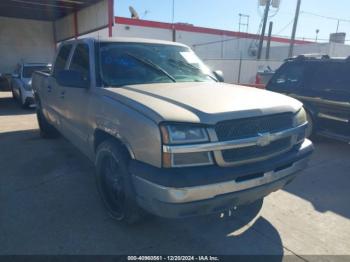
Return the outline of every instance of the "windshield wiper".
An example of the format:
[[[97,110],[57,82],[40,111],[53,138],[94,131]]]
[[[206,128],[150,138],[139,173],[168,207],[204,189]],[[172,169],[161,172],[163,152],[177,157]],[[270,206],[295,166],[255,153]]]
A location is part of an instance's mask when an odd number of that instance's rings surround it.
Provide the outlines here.
[[[209,74],[205,73],[203,73],[201,69],[189,63],[187,63],[181,60],[169,59],[168,60],[168,61],[174,64],[180,68],[183,66],[188,67],[186,68],[192,69],[201,73],[204,75],[209,77],[215,81],[218,82],[218,80],[214,77]]]
[[[124,53],[127,55],[142,63],[159,72],[160,72],[168,77],[172,82],[176,82],[176,79],[165,70],[161,67],[151,61],[150,60],[139,57],[130,53]]]

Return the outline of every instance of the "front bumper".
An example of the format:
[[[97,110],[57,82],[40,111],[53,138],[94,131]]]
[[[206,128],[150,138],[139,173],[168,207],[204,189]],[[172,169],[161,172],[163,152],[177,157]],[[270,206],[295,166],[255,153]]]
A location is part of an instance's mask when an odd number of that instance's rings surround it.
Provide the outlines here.
[[[138,163],[131,163],[130,169],[131,171],[139,205],[148,211],[154,214],[165,217],[182,217],[207,214],[220,212],[226,209],[236,206],[248,204],[266,196],[272,192],[282,188],[291,181],[293,180],[297,173],[306,167],[310,156],[313,151],[313,145],[308,139],[302,145],[283,155],[267,161],[251,164],[241,167],[220,167],[216,166],[203,168],[185,168],[171,169],[159,169]],[[224,181],[219,181],[221,173],[225,179]],[[193,178],[188,178],[191,172]]]

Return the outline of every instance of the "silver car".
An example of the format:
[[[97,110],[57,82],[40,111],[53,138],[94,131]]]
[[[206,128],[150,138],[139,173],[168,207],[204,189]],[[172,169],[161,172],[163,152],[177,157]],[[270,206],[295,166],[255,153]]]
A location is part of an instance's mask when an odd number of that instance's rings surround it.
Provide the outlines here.
[[[17,67],[15,71],[12,75],[11,85],[11,89],[14,99],[18,100],[22,108],[26,108],[34,105],[34,98],[32,88],[32,74],[36,71],[50,71],[51,67],[51,64],[43,63],[22,63],[17,65]]]

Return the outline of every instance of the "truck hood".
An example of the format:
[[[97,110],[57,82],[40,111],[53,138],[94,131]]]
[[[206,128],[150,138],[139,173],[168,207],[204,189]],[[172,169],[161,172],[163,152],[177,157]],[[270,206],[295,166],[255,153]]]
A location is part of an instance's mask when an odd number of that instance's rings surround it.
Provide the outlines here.
[[[295,113],[301,108],[302,104],[298,101],[292,98],[276,93],[264,90],[242,86],[222,83],[198,82],[193,82],[189,83],[176,83],[135,85],[116,88],[108,88],[104,89],[104,95],[120,102],[136,110],[157,122],[169,121],[214,124],[222,120],[252,117],[287,112],[291,112]]]

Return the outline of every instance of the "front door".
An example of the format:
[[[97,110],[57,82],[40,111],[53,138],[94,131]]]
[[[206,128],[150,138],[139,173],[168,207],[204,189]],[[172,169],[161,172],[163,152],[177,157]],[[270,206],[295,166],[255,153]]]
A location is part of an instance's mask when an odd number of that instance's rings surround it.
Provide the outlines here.
[[[65,69],[68,63],[71,52],[73,46],[70,44],[66,45],[63,45],[60,49],[56,58],[55,63],[53,69],[52,76],[48,78],[47,82],[43,88],[43,93],[44,91],[46,97],[42,101],[42,103],[47,103],[42,107],[46,109],[45,115],[50,119],[50,122],[54,123],[57,128],[61,131],[62,129],[61,122],[63,111],[63,107],[61,99],[61,94],[62,90],[61,86],[57,83],[56,78],[59,72]]]
[[[88,44],[84,43],[78,43],[75,48],[68,70],[77,71],[81,73],[88,84],[85,88],[66,87],[62,86],[61,91],[60,98],[63,110],[62,114],[63,134],[74,144],[84,152],[88,152],[89,149],[88,144],[88,135],[90,131],[88,110],[90,101],[91,94],[90,81],[91,77],[90,56],[90,48]]]

